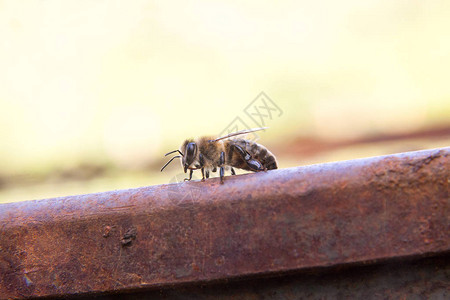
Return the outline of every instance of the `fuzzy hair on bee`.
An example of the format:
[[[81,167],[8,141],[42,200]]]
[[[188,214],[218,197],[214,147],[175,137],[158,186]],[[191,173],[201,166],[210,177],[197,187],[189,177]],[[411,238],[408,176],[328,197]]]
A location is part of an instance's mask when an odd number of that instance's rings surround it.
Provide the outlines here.
[[[202,176],[202,181],[209,177],[210,173],[219,170],[220,174],[220,182],[224,183],[224,174],[225,170],[230,170],[232,175],[235,175],[235,168],[256,172],[277,169],[277,162],[275,156],[264,146],[248,139],[239,138],[229,139],[232,137],[266,129],[266,127],[239,131],[219,138],[209,137],[202,137],[195,139],[188,139],[184,141],[179,150],[175,150],[168,153],[164,156],[177,152],[180,154],[173,157],[162,167],[161,171],[176,158],[181,158],[181,163],[185,174],[189,169],[189,177],[184,180],[192,180],[192,175],[194,170],[201,170]]]

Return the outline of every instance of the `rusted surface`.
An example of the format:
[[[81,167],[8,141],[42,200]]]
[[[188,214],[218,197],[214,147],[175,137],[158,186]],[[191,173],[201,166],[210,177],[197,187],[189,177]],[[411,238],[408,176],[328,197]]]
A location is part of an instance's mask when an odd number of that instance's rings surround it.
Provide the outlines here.
[[[418,258],[403,260],[391,260],[374,264],[345,266],[302,271],[294,274],[279,274],[268,277],[234,280],[204,284],[196,284],[143,291],[130,291],[117,294],[109,294],[95,297],[94,300],[133,300],[150,299],[154,300],[167,299],[238,300],[258,299],[277,300],[285,300],[306,299],[310,300],[339,299],[450,299],[450,260],[448,254],[436,257]],[[92,300],[92,294],[74,298],[74,300]]]
[[[350,161],[294,168],[229,177],[222,186],[216,178],[202,182],[191,182],[60,198],[0,205],[0,298],[75,294],[169,286],[179,283],[196,283],[244,276],[248,278],[287,271],[312,270],[363,263],[368,264],[405,257],[418,257],[448,253],[450,246],[448,214],[449,148],[444,148]]]

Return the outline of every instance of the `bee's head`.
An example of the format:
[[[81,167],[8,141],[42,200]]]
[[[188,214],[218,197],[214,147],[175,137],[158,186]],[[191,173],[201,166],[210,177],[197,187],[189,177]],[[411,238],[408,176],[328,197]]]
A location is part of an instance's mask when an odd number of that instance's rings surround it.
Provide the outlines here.
[[[165,156],[177,152],[181,155],[173,156],[161,169],[162,172],[168,164],[169,165],[175,158],[181,158],[182,160],[182,165],[186,174],[187,170],[193,162],[194,162],[197,155],[197,147],[196,143],[191,140],[186,140],[182,145],[180,150],[175,150],[165,154]]]
[[[197,154],[197,147],[196,143],[191,140],[186,140],[183,144],[181,148],[181,152],[185,154],[182,157],[182,165],[184,169],[185,174],[186,172],[189,167],[194,161]]]

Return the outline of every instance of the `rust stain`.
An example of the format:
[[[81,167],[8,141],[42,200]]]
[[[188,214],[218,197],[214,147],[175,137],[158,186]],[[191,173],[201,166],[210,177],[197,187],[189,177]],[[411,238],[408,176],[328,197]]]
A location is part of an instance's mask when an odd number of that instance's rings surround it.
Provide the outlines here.
[[[136,239],[137,231],[138,230],[134,227],[130,227],[125,233],[123,236],[122,240],[121,238],[121,243],[123,246],[128,245],[130,245],[132,241]]]
[[[402,257],[422,257],[438,253],[448,253],[450,246],[448,231],[448,213],[449,147],[380,157],[286,169],[229,177],[223,185],[216,179],[147,187],[126,190],[0,205],[0,299],[46,296],[66,296],[89,292],[115,292],[124,290],[165,286],[181,283],[194,283],[215,280],[318,268],[357,263],[370,263]]]
[[[111,231],[117,226],[110,226],[108,225],[103,227],[103,232],[102,236],[105,238],[109,237],[111,233]]]

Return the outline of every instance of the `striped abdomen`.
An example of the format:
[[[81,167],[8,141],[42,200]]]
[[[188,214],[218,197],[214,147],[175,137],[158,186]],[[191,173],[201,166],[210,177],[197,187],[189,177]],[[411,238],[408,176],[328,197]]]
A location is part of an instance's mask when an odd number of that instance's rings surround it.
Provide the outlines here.
[[[233,145],[237,145],[247,152],[252,158],[257,160],[262,164],[264,168],[268,170],[277,169],[277,164],[275,156],[265,147],[255,142],[249,140],[241,139],[236,139],[234,140],[230,140],[224,141],[226,152],[226,164],[236,168],[240,168],[245,170],[254,171],[247,164],[241,155],[235,151]]]

